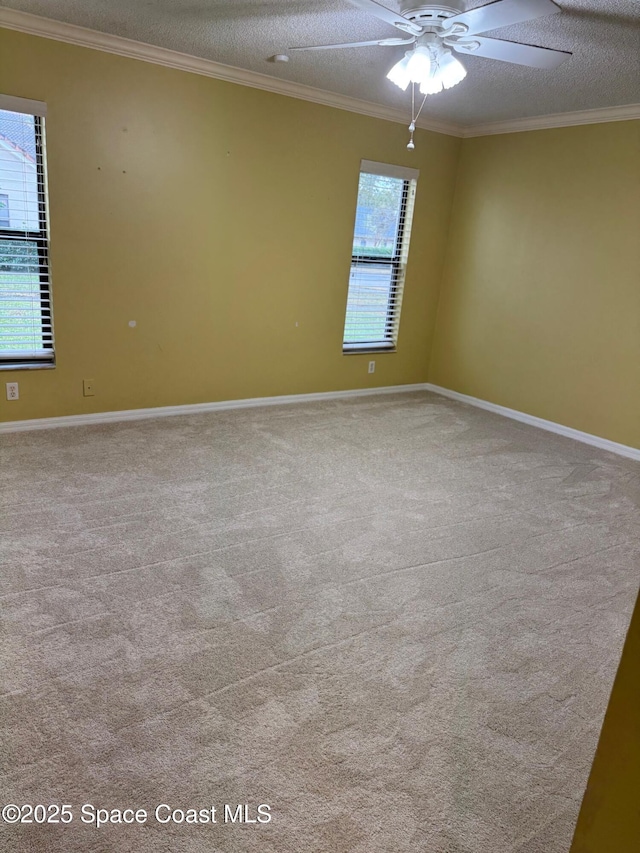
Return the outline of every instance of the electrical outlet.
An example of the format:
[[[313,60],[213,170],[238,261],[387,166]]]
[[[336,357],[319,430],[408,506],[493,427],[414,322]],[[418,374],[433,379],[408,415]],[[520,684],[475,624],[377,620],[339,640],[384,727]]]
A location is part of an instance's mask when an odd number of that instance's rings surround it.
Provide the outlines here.
[[[87,397],[95,395],[95,387],[93,379],[83,379],[83,396]]]
[[[19,386],[18,382],[7,382],[6,385],[6,396],[7,400],[12,401],[19,399]]]
[[[373,374],[375,372],[375,368],[376,362],[374,361],[370,361],[368,365],[368,372],[369,374]]]

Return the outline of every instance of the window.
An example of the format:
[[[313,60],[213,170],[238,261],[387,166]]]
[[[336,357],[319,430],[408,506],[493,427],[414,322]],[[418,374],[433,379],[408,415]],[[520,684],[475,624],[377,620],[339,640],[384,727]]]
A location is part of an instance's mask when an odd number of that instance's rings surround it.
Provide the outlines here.
[[[54,364],[54,347],[50,287],[44,132],[45,104],[0,95],[0,368],[48,366]]]
[[[413,169],[362,160],[360,173],[343,342],[343,352],[395,350],[398,333],[403,286],[409,247],[411,224],[418,172]]]

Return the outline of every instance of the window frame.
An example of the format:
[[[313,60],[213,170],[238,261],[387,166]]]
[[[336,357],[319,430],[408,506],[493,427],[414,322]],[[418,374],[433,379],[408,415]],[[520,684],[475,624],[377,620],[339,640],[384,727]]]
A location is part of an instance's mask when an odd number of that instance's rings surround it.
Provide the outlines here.
[[[46,355],[21,356],[15,352],[11,357],[5,357],[0,350],[0,370],[34,369],[51,368],[55,367],[55,350],[49,253],[49,225],[45,133],[46,104],[39,102],[0,94],[0,110],[8,111],[33,116],[34,122],[38,216],[39,229],[37,232],[26,229],[0,227],[0,239],[19,240],[35,243],[38,261],[38,274],[40,293],[40,308],[42,324],[42,350],[48,351]]]
[[[360,165],[349,277],[347,292],[347,307],[351,289],[351,275],[355,266],[370,266],[391,269],[385,326],[385,339],[377,341],[350,342],[344,341],[347,328],[348,308],[345,312],[345,325],[343,330],[342,349],[344,355],[364,353],[373,353],[396,352],[402,300],[411,233],[412,222],[419,171],[411,168],[365,160],[362,160]],[[356,235],[360,181],[361,174],[365,174],[402,179],[403,185],[397,227],[394,236],[394,253],[388,257],[377,255],[353,252]]]

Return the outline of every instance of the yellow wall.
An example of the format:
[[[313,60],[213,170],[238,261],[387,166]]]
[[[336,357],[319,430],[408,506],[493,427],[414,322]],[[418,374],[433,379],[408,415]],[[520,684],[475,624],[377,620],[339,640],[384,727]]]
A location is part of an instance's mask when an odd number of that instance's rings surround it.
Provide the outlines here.
[[[46,101],[55,332],[58,358],[56,370],[1,372],[2,381],[20,381],[20,401],[0,401],[0,421],[90,412],[409,383],[425,381],[460,140],[420,130],[413,154],[406,151],[407,129],[400,125],[116,56],[0,29],[0,93]],[[397,354],[342,356],[342,336],[360,158],[413,166],[421,169]],[[82,378],[95,379],[96,397],[82,397]],[[376,358],[376,374],[367,374],[368,359]]]
[[[640,448],[640,122],[631,121],[467,139],[463,141],[430,372],[430,382],[625,444]]]
[[[640,597],[635,608],[609,704],[577,825],[571,853],[630,853],[638,849],[640,837]]]
[[[0,401],[0,420],[421,382],[430,382],[640,448],[640,224],[638,122],[622,122],[461,140],[419,130],[415,153],[406,152],[406,128],[396,124],[116,56],[0,29],[0,92],[46,101],[55,324],[58,360],[56,370],[2,371],[1,378],[20,382],[20,401]],[[398,352],[376,356],[376,374],[366,374],[368,355],[342,356],[341,343],[359,162],[361,158],[415,166],[421,169]],[[82,397],[82,378],[95,379],[96,397]]]

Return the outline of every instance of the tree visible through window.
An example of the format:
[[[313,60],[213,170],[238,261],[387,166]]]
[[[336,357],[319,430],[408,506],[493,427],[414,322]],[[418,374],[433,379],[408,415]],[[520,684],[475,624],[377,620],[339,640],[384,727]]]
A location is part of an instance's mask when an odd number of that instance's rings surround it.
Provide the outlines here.
[[[344,351],[383,349],[393,349],[396,344],[405,271],[408,253],[411,222],[418,171],[401,167],[363,161],[360,174],[343,344]]]
[[[53,363],[54,357],[48,257],[48,236],[44,152],[44,116],[33,112],[36,102],[24,101],[25,111],[21,111],[20,99],[0,96],[0,366],[31,366]]]

